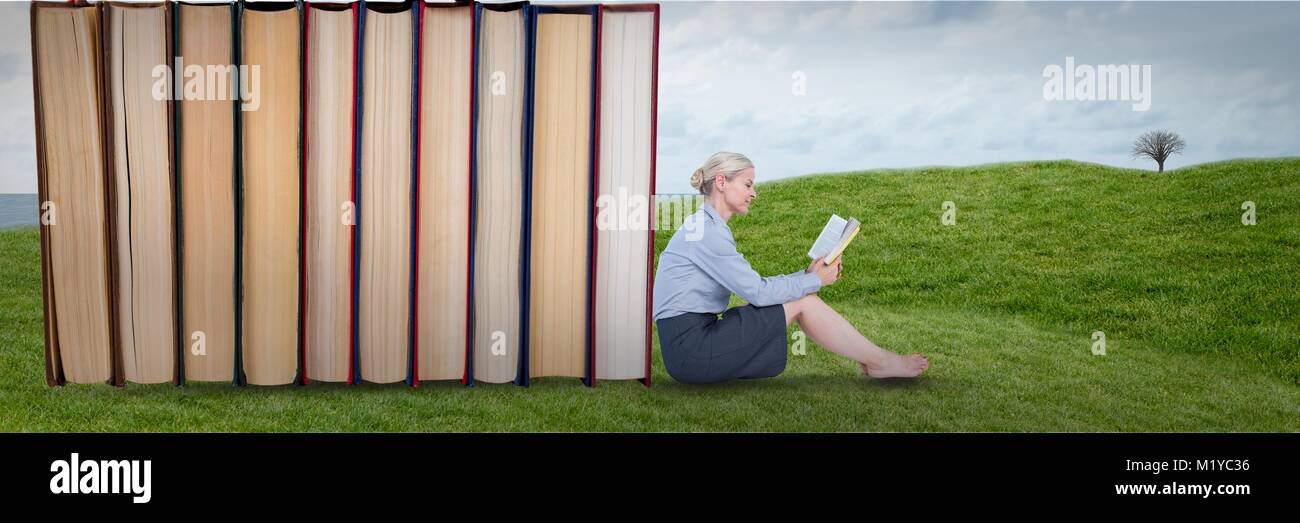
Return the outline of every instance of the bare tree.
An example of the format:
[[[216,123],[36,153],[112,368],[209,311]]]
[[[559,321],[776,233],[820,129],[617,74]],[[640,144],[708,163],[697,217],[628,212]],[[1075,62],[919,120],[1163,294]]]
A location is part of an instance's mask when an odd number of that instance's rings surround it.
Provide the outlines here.
[[[1147,157],[1157,162],[1159,172],[1163,172],[1164,163],[1171,155],[1181,153],[1185,146],[1184,140],[1175,133],[1164,130],[1158,130],[1145,132],[1133,143],[1132,158]]]

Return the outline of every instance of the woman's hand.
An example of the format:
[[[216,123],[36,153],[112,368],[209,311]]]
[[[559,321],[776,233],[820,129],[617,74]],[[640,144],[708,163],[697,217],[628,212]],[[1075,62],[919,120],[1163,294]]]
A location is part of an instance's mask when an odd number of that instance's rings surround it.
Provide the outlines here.
[[[823,257],[819,257],[811,263],[806,272],[817,274],[821,281],[823,287],[831,284],[835,282],[839,279],[842,269],[842,261],[843,257],[841,255],[834,263],[827,265],[823,263]]]

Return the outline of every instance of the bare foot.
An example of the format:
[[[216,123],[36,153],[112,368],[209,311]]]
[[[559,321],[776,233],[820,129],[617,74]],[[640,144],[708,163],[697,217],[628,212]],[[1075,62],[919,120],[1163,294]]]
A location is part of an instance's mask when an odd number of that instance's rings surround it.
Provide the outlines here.
[[[879,367],[859,363],[864,373],[873,378],[894,378],[898,377],[907,378],[915,377],[923,373],[928,367],[928,359],[917,352],[907,356],[890,353],[886,363]]]

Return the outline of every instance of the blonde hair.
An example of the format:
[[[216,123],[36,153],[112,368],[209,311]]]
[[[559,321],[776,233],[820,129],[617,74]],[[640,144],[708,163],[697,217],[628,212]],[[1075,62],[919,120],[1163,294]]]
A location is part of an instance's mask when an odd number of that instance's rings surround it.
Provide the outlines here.
[[[709,157],[702,166],[695,171],[690,179],[690,185],[701,193],[707,195],[712,191],[714,179],[720,174],[724,176],[726,180],[730,181],[741,171],[748,168],[753,168],[752,162],[742,154],[731,152],[718,152]]]

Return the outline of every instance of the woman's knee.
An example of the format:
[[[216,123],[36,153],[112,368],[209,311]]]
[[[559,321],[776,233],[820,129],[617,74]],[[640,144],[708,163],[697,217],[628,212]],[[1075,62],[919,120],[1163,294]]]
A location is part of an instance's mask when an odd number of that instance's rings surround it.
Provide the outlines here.
[[[811,303],[819,302],[820,298],[815,294],[809,294],[799,298],[783,304],[786,313],[787,325],[793,320],[797,320],[801,314],[803,314]]]

